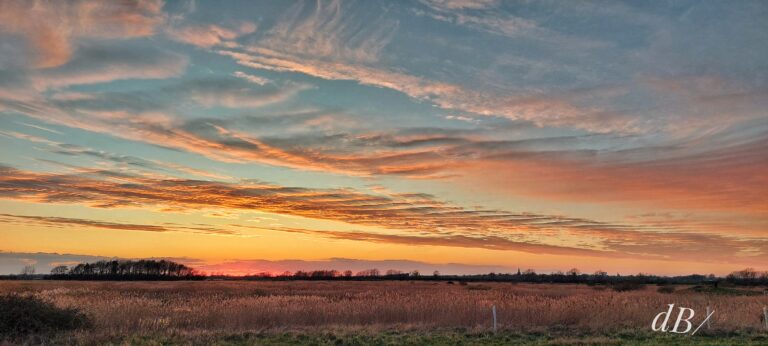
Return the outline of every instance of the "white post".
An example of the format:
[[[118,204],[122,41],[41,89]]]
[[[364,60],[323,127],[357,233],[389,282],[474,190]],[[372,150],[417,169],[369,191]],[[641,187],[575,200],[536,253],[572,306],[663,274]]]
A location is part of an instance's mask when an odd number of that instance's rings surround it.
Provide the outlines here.
[[[763,317],[764,325],[767,331],[768,329],[768,308],[764,306],[763,311],[764,316]]]
[[[493,324],[493,328],[494,334],[497,330],[497,320],[496,309],[495,305],[492,306]]]
[[[711,327],[711,321],[708,317],[706,321],[707,329],[710,329]],[[706,316],[710,316],[711,312],[711,310],[710,306],[707,306],[706,309]]]

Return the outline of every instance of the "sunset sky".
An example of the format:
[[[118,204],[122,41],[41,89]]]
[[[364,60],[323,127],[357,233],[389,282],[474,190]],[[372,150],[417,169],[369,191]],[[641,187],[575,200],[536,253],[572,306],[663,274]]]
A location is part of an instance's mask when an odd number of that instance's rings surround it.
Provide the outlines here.
[[[768,1],[661,1],[645,2],[425,0],[408,2],[178,1],[0,1],[0,273],[15,273],[27,263],[45,272],[54,264],[105,258],[172,258],[208,272],[249,273],[303,269],[414,269],[461,273],[533,269],[542,272],[578,268],[585,272],[683,274],[695,272],[723,274],[746,267],[768,270]]]

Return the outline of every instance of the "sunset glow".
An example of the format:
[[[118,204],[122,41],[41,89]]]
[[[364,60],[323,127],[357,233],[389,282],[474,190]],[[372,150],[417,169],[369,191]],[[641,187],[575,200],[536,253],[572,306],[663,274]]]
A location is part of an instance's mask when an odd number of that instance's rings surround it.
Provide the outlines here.
[[[426,0],[409,2],[323,1],[166,2],[149,1],[0,1],[0,274],[15,273],[29,263],[46,273],[52,266],[104,258],[172,258],[207,273],[248,274],[320,269],[363,270],[370,268],[468,273],[509,272],[530,268],[542,273],[577,267],[584,272],[683,274],[724,274],[747,267],[768,269],[768,2],[591,3],[574,1],[519,3],[490,0]]]

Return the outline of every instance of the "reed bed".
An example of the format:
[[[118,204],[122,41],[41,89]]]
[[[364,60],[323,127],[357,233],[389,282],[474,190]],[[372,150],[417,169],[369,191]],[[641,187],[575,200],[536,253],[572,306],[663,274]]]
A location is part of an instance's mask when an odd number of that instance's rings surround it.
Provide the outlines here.
[[[657,293],[655,285],[631,292],[617,292],[607,289],[600,290],[584,285],[548,284],[472,283],[468,285],[451,285],[444,282],[326,282],[319,281],[265,282],[220,281],[188,282],[78,282],[56,281],[0,281],[0,294],[11,292],[37,296],[62,307],[76,307],[94,318],[97,330],[115,335],[162,333],[274,331],[346,329],[376,331],[393,329],[430,330],[445,328],[463,328],[467,330],[487,330],[491,328],[491,306],[496,305],[499,329],[522,332],[571,329],[587,333],[609,333],[626,330],[650,330],[650,324],[656,314],[665,310],[670,303],[695,309],[698,315],[693,320],[698,322],[709,305],[715,312],[712,321],[712,332],[757,331],[762,330],[761,311],[768,303],[768,296],[734,296],[699,293],[682,288],[672,294]]]

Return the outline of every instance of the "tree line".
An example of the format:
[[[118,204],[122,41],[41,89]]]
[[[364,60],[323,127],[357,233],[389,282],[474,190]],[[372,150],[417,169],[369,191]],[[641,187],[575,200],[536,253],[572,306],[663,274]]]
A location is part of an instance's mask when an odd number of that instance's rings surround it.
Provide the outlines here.
[[[724,277],[718,277],[713,274],[706,275],[696,274],[680,276],[661,276],[641,273],[630,275],[610,274],[601,270],[590,273],[583,273],[576,268],[564,272],[560,271],[543,274],[530,269],[523,271],[518,269],[516,273],[494,273],[467,275],[443,275],[438,270],[424,275],[417,270],[407,272],[391,269],[384,271],[374,268],[354,272],[350,270],[322,270],[286,272],[275,274],[266,272],[253,275],[233,276],[217,274],[205,275],[183,264],[167,260],[111,260],[77,264],[72,267],[61,265],[52,269],[50,275],[36,274],[34,266],[25,266],[18,275],[0,275],[0,279],[48,279],[71,280],[199,280],[208,279],[231,280],[331,280],[374,281],[381,280],[485,282],[556,283],[602,284],[634,283],[639,284],[700,284],[704,283],[716,285],[723,280],[738,285],[768,285],[768,271],[757,271],[751,268],[733,272]]]
[[[430,274],[422,274],[418,271],[405,272],[397,270],[380,271],[379,269],[373,268],[355,273],[351,271],[325,270],[286,272],[280,274],[262,273],[240,277],[245,280],[333,280],[366,281],[388,280],[419,281],[491,282],[536,283],[568,283],[591,284],[611,284],[626,283],[649,284],[690,284],[715,283],[722,279],[712,274],[706,275],[695,274],[683,276],[661,276],[641,273],[630,275],[610,274],[601,270],[590,273],[583,273],[575,267],[567,272],[558,271],[551,273],[538,273],[531,269],[523,271],[519,270],[515,273],[494,273],[467,275],[443,275],[439,271],[435,271]],[[224,279],[230,278],[223,275],[211,275],[215,278]]]
[[[61,265],[56,267],[51,270],[51,274],[45,277],[51,279],[74,280],[179,280],[200,279],[204,277],[197,274],[195,270],[183,264],[166,260],[103,260],[90,263],[82,263],[72,267]]]
[[[735,271],[726,276],[727,281],[735,284],[746,285],[768,285],[768,271],[764,271],[760,272],[752,268],[747,268],[740,271]]]

